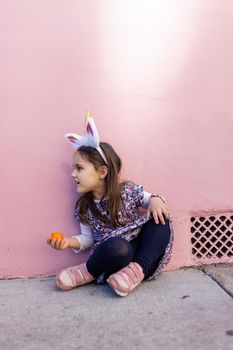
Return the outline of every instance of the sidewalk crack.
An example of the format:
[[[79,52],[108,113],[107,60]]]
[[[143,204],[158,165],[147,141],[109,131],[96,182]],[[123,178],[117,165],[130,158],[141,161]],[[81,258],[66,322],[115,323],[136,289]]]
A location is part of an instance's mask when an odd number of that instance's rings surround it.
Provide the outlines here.
[[[233,298],[233,293],[231,292],[220,283],[211,273],[207,271],[203,268],[198,268],[198,270],[199,270],[208,276],[222,288],[225,292],[227,294],[232,298]]]

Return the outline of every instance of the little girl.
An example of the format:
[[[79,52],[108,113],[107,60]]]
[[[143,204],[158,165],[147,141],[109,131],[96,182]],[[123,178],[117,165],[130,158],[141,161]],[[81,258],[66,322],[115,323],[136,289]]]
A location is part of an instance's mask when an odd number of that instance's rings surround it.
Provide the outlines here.
[[[121,182],[119,180],[122,163],[112,146],[104,142],[99,142],[99,136],[93,119],[87,113],[84,137],[74,134],[66,134],[65,137],[75,148],[72,177],[77,186],[77,192],[82,194],[75,206],[75,217],[80,223],[81,234],[61,239],[48,239],[47,243],[55,249],[62,250],[71,247],[76,253],[91,248],[89,258],[85,263],[62,270],[56,277],[56,285],[63,290],[68,290],[95,280],[98,285],[106,283],[121,297],[128,295],[134,288],[144,280],[149,280],[157,277],[170,260],[174,236],[173,232],[172,219],[165,204],[165,199],[159,194],[145,192],[142,186],[129,181]],[[142,216],[139,212],[140,207],[147,209],[147,215]]]

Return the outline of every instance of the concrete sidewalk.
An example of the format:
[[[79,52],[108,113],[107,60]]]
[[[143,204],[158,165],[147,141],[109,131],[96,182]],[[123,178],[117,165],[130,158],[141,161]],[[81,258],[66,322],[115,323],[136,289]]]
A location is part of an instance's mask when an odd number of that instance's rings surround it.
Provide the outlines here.
[[[97,348],[101,350],[130,349],[176,349],[180,350],[233,349],[233,265],[229,265],[204,266],[200,269],[189,268],[168,272],[163,272],[157,280],[144,282],[125,298],[120,298],[110,289],[108,285],[100,286],[93,284],[86,285],[67,292],[59,291],[55,286],[54,278],[45,278],[6,280],[0,280],[0,350],[79,349],[92,350]]]

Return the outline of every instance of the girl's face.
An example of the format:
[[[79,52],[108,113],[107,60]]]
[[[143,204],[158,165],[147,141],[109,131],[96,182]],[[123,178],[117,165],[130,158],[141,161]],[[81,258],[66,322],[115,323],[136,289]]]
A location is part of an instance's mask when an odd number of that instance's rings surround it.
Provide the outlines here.
[[[93,164],[87,160],[81,157],[81,155],[77,150],[74,155],[73,165],[72,166],[73,170],[71,175],[75,183],[77,183],[77,192],[81,193],[92,192],[95,198],[98,199],[102,198],[104,191],[104,183],[105,179],[104,179],[107,174],[107,166],[101,166],[97,171]]]

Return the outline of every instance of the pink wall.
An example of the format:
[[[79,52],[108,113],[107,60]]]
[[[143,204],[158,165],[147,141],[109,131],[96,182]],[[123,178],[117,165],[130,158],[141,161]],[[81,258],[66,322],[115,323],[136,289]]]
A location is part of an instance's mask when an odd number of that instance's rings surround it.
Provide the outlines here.
[[[72,0],[26,1],[1,1],[0,19],[1,33],[0,45],[1,55],[1,129],[1,231],[0,277],[17,277],[55,274],[61,268],[83,261],[87,253],[76,255],[71,251],[59,252],[51,249],[45,242],[50,232],[56,230],[61,231],[68,235],[76,234],[79,229],[73,217],[73,209],[77,196],[75,186],[71,180],[72,148],[62,139],[65,132],[82,132],[84,114],[88,106],[98,126],[102,140],[111,142],[122,158],[124,165],[124,176],[144,185],[145,190],[159,192],[166,197],[174,221],[175,241],[173,257],[167,269],[171,269],[192,264],[191,256],[189,219],[193,212],[233,209],[232,174],[233,170],[232,155],[233,144],[232,137],[233,121],[232,94],[233,84],[232,73],[233,51],[232,32],[233,4],[231,0],[210,0],[132,1],[128,0],[112,1],[76,1]]]

